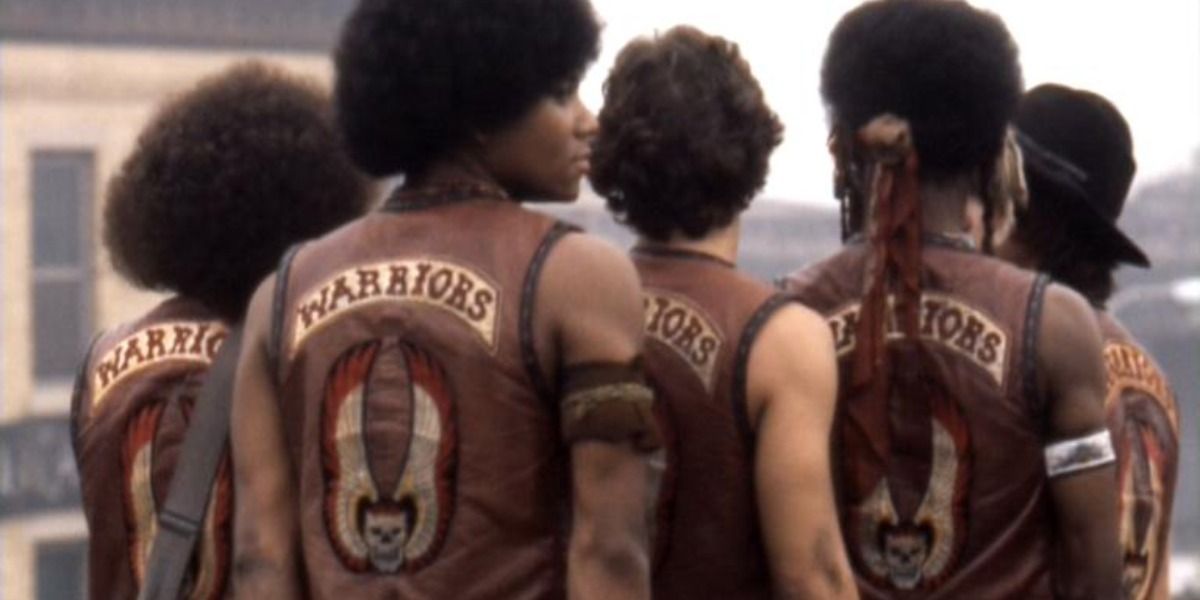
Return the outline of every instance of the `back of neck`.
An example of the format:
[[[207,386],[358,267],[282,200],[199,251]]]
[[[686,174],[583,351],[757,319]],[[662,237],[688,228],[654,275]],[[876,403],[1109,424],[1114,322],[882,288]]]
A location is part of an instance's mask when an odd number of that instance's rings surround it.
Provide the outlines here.
[[[740,216],[728,225],[714,230],[699,238],[689,238],[676,230],[666,241],[656,241],[643,237],[639,238],[638,245],[649,247],[662,247],[709,255],[730,263],[736,263],[740,239]]]

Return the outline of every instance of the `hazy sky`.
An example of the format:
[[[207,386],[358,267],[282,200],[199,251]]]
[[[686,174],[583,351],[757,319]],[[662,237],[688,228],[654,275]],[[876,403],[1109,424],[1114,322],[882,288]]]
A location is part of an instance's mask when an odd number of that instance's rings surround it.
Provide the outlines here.
[[[1097,91],[1112,100],[1125,115],[1132,128],[1139,169],[1136,184],[1187,167],[1200,147],[1200,0],[974,0],[975,5],[997,12],[1006,22],[1019,46],[1027,87],[1050,81]],[[738,42],[764,88],[770,105],[779,113],[786,127],[784,143],[774,154],[765,196],[777,199],[824,202],[830,198],[830,162],[824,147],[826,135],[825,114],[818,95],[819,66],[828,34],[840,16],[859,2],[851,0],[592,0],[606,24],[602,54],[583,83],[584,100],[595,110],[601,103],[600,87],[617,51],[631,38],[685,23]]]

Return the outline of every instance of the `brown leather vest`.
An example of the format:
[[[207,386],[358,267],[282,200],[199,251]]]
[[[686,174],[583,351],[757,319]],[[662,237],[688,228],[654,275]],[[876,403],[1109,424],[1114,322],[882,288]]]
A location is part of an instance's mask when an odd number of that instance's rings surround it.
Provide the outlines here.
[[[1166,565],[1170,558],[1169,534],[1179,458],[1178,409],[1174,393],[1159,366],[1118,322],[1107,313],[1098,311],[1097,315],[1105,345],[1104,350],[1107,381],[1106,410],[1118,460],[1120,535],[1124,561],[1123,584],[1126,599],[1135,600],[1164,600],[1170,596]]]
[[[157,530],[157,509],[164,504],[198,390],[228,329],[220,320],[194,302],[177,298],[164,302],[140,319],[120,326],[98,337],[85,359],[76,386],[71,418],[84,510],[89,529],[89,598],[135,598],[140,588],[151,545]],[[200,599],[218,598],[223,594],[228,578],[231,548],[232,488],[230,464],[227,457],[219,470],[206,521],[198,541],[193,583],[186,597]]]
[[[846,408],[869,392],[850,389],[850,370],[869,253],[865,244],[852,244],[833,257],[784,279],[783,287],[828,318],[840,361],[839,409],[834,429],[835,474],[842,531],[863,598],[1047,598],[1051,596],[1052,516],[1043,461],[1043,411],[1034,377],[1036,334],[1046,279],[939,238],[924,245],[920,317],[921,335],[946,402],[893,397],[889,403],[892,438],[904,431],[921,433],[908,439],[928,440],[927,445],[895,447],[890,456],[878,456],[871,441],[882,433],[848,420]],[[863,443],[840,443],[839,432],[856,431]]]
[[[509,201],[451,197],[420,200],[401,193],[385,207],[287,255],[282,267],[276,305],[282,412],[300,494],[300,527],[309,588],[317,598],[552,598],[564,596],[564,529],[568,484],[555,404],[544,390],[532,344],[533,300],[540,268],[550,248],[569,228]]]
[[[666,465],[652,519],[655,598],[768,598],[772,589],[758,524],[753,475],[753,432],[746,414],[746,372],[748,356],[761,325],[784,303],[785,297],[711,256],[656,247],[636,249],[632,254],[645,290],[646,346],[644,352],[647,374],[657,396],[656,413],[664,439],[663,459]]]

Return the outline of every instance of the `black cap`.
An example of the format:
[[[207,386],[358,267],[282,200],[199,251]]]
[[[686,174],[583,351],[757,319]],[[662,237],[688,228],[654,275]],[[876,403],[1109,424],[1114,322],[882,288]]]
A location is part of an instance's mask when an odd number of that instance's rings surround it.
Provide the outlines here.
[[[1150,262],[1145,253],[1115,225],[1123,208],[1136,168],[1128,125],[1118,110],[1103,96],[1054,84],[1044,84],[1029,91],[1022,97],[1015,120],[1018,143],[1023,151],[1030,202],[1057,202],[1074,233],[1090,237],[1116,261],[1148,268]]]

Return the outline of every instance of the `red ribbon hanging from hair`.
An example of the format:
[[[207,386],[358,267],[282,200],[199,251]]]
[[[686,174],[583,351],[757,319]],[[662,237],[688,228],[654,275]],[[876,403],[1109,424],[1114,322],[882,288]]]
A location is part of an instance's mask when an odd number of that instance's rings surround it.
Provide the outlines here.
[[[860,385],[880,374],[886,377],[889,365],[885,348],[889,314],[887,297],[894,294],[898,331],[906,337],[915,339],[919,332],[920,275],[921,269],[921,224],[918,173],[918,158],[913,146],[911,132],[907,122],[891,115],[883,115],[872,120],[858,131],[857,140],[872,162],[871,201],[873,216],[870,222],[871,271],[856,337],[862,345],[857,353],[854,372],[854,384]]]
[[[856,347],[851,380],[852,387],[869,386],[870,391],[848,407],[851,428],[857,430],[844,442],[870,446],[879,464],[887,464],[891,455],[891,432],[888,404],[894,366],[887,350],[887,335],[894,331],[915,342],[919,339],[919,315],[921,292],[921,246],[922,242],[918,169],[919,163],[908,122],[892,115],[881,115],[857,130],[855,142],[869,162],[870,186],[869,248],[872,254],[868,264],[869,274],[856,332]],[[874,480],[876,474],[860,472],[864,484]]]

